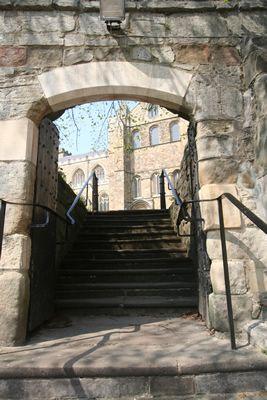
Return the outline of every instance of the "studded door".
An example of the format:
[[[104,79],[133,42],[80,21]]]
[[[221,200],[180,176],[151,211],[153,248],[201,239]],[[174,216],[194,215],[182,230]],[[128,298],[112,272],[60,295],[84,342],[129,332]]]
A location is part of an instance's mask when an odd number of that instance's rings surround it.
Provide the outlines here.
[[[199,311],[205,321],[209,325],[208,303],[209,295],[211,292],[210,269],[210,261],[206,249],[206,236],[203,230],[201,216],[200,206],[199,203],[194,203],[192,207],[193,226],[194,238],[195,257],[197,265],[198,271],[199,301]],[[196,138],[196,126],[195,122],[190,122],[188,130],[189,163],[190,189],[191,200],[199,200],[198,157],[197,159]]]
[[[48,226],[43,228],[34,226],[31,230],[32,246],[32,253],[30,271],[30,302],[28,326],[28,330],[31,331],[49,318],[53,312],[54,291],[55,283],[56,226],[56,219],[50,212],[50,220]],[[58,154],[59,134],[55,125],[46,117],[40,124],[39,135],[38,153],[35,188],[34,203],[46,206],[53,210],[56,210],[57,194]],[[33,226],[44,222],[46,218],[46,212],[42,209],[38,207],[34,207],[33,216]]]

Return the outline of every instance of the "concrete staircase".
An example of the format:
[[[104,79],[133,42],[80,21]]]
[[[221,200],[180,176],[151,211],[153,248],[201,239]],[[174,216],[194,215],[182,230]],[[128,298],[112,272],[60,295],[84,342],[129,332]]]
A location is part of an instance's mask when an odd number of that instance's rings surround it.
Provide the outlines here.
[[[66,258],[59,272],[56,294],[56,304],[59,309],[79,308],[94,310],[121,311],[129,308],[136,309],[192,309],[197,305],[196,286],[196,276],[192,261],[186,256],[185,249],[177,237],[172,228],[168,211],[154,210],[139,210],[137,211],[116,211],[89,215],[72,249]]]

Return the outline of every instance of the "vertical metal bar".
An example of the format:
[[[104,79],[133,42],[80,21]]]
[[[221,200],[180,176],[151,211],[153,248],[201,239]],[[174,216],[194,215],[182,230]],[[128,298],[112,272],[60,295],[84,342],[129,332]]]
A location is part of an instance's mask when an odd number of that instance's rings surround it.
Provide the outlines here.
[[[162,172],[160,176],[160,206],[161,210],[166,210],[166,206],[165,189],[164,173],[163,169]]]
[[[222,199],[220,196],[217,201],[218,201],[218,208],[219,216],[220,230],[221,244],[223,260],[224,275],[226,295],[227,306],[228,318],[230,333],[231,343],[231,347],[232,349],[236,349],[235,333],[234,324],[232,304],[230,287],[230,283],[228,263],[227,254],[225,234],[224,219],[223,214]]]
[[[98,179],[95,173],[93,175],[93,182],[92,191],[93,189],[92,198],[92,203],[93,212],[98,212]]]
[[[4,228],[5,217],[6,207],[6,202],[4,200],[0,200],[0,258],[1,260],[2,246],[3,242]]]

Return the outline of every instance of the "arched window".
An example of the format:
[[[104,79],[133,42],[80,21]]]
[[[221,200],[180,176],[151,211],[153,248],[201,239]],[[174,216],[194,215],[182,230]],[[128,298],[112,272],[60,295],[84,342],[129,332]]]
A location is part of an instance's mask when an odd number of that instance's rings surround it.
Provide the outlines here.
[[[77,169],[74,174],[72,178],[72,187],[75,188],[80,188],[83,184],[85,180],[85,175],[82,169]]]
[[[133,177],[132,186],[132,190],[133,198],[140,198],[141,196],[141,177],[139,176],[135,176]]]
[[[137,130],[133,132],[133,148],[136,149],[141,147],[141,139],[140,132]]]
[[[158,114],[158,110],[159,112],[158,106],[153,104],[150,104],[148,107],[148,116],[150,119],[155,118]]]
[[[174,170],[172,174],[172,183],[175,189],[177,186],[177,185],[179,178],[179,170]]]
[[[104,169],[100,166],[99,165],[94,168],[94,172],[95,172],[98,179],[98,183],[100,184],[103,183],[103,182],[105,178],[105,174]]]
[[[179,141],[180,139],[180,130],[178,122],[174,122],[170,124],[170,133],[172,143],[174,141]]]
[[[108,194],[104,192],[105,193],[101,193],[99,197],[99,211],[109,211],[109,198]]]
[[[158,126],[152,126],[150,129],[150,144],[153,145],[158,145],[160,143],[159,138],[159,130]]]
[[[152,195],[159,195],[160,193],[160,178],[158,173],[154,173],[151,178],[151,189]]]

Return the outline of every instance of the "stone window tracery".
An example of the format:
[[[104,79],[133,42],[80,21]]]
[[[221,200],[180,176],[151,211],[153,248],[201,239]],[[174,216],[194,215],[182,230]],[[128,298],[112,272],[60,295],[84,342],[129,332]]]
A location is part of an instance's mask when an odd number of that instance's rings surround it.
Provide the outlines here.
[[[170,134],[171,140],[172,142],[177,141],[181,140],[180,139],[180,128],[178,122],[175,121],[170,124]]]
[[[154,118],[158,115],[159,111],[159,109],[157,105],[151,104],[148,107],[148,116],[150,119]]]
[[[133,148],[136,149],[140,148],[141,146],[141,138],[140,133],[137,129],[136,131],[133,131]]]
[[[104,192],[100,194],[99,199],[99,211],[109,211],[109,197],[107,193]]]
[[[151,188],[152,196],[155,196],[160,194],[160,178],[158,173],[154,173],[151,178]]]
[[[83,184],[85,180],[85,175],[82,169],[77,169],[73,175],[72,180],[72,184],[71,184],[73,188],[80,188]]]
[[[98,182],[99,184],[103,183],[103,182],[105,179],[105,173],[103,167],[102,167],[99,165],[95,167],[93,171],[95,172],[97,179],[98,177]]]
[[[140,198],[141,196],[141,177],[139,176],[134,176],[133,179],[132,184],[132,188],[133,198]]]
[[[151,146],[158,145],[160,143],[159,136],[159,130],[158,126],[155,125],[150,128],[150,144]]]

